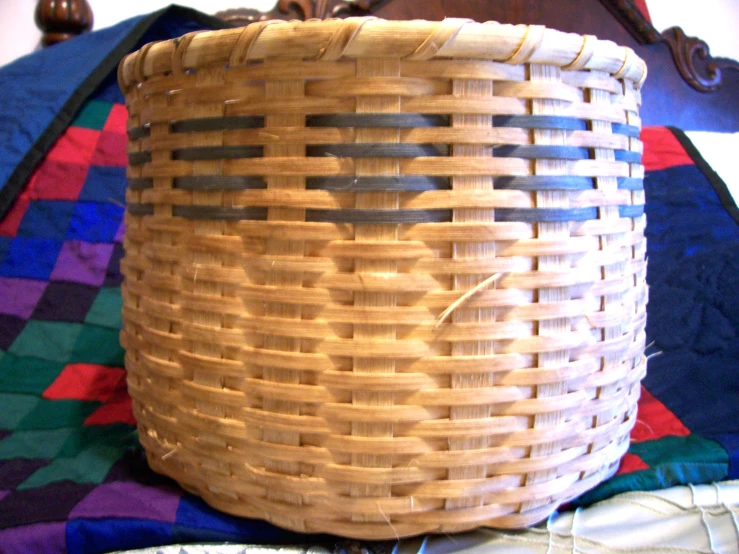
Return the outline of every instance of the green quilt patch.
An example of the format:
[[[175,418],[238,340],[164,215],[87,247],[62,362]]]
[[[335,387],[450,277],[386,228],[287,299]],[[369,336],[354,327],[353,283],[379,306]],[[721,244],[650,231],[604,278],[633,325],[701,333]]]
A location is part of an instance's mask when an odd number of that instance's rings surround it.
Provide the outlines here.
[[[10,394],[0,393],[0,429],[14,430],[18,425],[36,406],[40,402],[40,398],[30,395]],[[0,441],[1,444],[5,441]]]
[[[95,299],[85,319],[86,323],[97,325],[118,330],[122,328],[122,311],[123,303],[119,287],[109,287],[107,288],[102,288]]]
[[[123,367],[125,353],[119,342],[119,330],[115,328],[103,327],[96,325],[84,325],[77,337],[69,359],[70,363],[88,363],[119,367]]]
[[[9,352],[20,357],[33,357],[58,362],[67,363],[70,357],[84,325],[75,323],[30,320],[22,332],[10,347]]]
[[[71,126],[97,130],[102,130],[105,125],[109,114],[114,104],[109,102],[98,100],[89,100],[82,108],[72,123]]]
[[[75,400],[49,400],[41,399],[20,421],[16,427],[17,430],[47,430],[82,426],[86,418],[101,404],[96,402],[83,402]]]
[[[9,393],[31,394],[40,396],[59,374],[64,367],[63,363],[49,361],[31,357],[20,357],[13,354],[7,354],[0,361],[0,390]]]
[[[0,460],[8,460],[16,458],[33,459],[51,459],[57,456],[64,447],[73,431],[69,428],[35,431],[18,431],[0,441]]]
[[[707,483],[724,480],[728,475],[729,459],[727,451],[716,442],[696,435],[668,436],[660,439],[630,444],[629,453],[639,456],[650,468],[615,476],[578,498],[572,505],[579,506],[586,506],[624,492],[658,490],[678,485],[685,485],[691,483]]]

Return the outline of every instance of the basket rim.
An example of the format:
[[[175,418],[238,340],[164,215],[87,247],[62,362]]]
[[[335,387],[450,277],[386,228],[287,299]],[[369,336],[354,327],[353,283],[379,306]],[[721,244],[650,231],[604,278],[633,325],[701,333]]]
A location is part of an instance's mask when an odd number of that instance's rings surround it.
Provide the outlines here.
[[[119,85],[124,92],[154,76],[178,75],[190,71],[212,66],[235,67],[270,58],[293,61],[310,59],[332,62],[348,59],[386,57],[412,61],[461,59],[499,62],[513,65],[539,63],[561,67],[565,70],[592,70],[605,72],[618,79],[629,81],[639,90],[647,75],[646,63],[630,48],[590,35],[566,33],[537,25],[510,25],[491,21],[480,23],[467,19],[451,18],[436,22],[422,20],[392,21],[371,17],[354,17],[343,19],[292,21],[274,20],[249,24],[245,27],[214,31],[197,31],[175,39],[150,43],[123,58],[118,69]]]

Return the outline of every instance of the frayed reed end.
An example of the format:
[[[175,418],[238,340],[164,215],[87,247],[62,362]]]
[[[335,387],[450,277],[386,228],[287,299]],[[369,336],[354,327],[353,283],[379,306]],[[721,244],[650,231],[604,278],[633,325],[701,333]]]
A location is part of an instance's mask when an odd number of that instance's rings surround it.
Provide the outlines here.
[[[504,275],[504,273],[497,273],[487,278],[474,287],[468,290],[441,313],[437,319],[434,328],[435,331],[454,311],[456,309],[477,293],[491,285]]]

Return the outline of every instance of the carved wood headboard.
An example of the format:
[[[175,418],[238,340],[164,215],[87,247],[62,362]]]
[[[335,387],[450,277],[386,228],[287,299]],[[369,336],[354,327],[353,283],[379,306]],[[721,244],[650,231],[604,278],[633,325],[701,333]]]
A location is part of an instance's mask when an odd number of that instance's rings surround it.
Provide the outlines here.
[[[420,19],[439,20],[445,17],[466,17],[480,21],[495,20],[505,23],[540,24],[564,31],[595,35],[631,47],[647,62],[650,74],[643,92],[643,121],[645,125],[672,125],[686,129],[722,131],[739,131],[739,62],[724,58],[711,58],[706,43],[697,38],[689,37],[678,27],[671,28],[660,34],[639,7],[640,0],[562,0],[555,3],[549,0],[336,0],[279,0],[272,10],[265,12],[249,9],[229,10],[215,14],[236,27],[258,20],[273,19],[299,19],[374,15],[387,19]],[[36,22],[44,33],[43,44],[52,44],[87,31],[92,27],[93,15],[87,0],[37,0]]]

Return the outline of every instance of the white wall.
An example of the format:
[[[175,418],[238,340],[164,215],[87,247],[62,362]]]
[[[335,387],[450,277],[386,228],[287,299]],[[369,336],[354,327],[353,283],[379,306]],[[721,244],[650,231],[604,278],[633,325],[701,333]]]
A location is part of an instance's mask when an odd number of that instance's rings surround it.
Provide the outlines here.
[[[739,0],[647,0],[654,24],[660,31],[675,25],[680,25],[688,35],[697,36],[707,41],[713,55],[733,58],[739,60]],[[239,7],[247,7],[266,10],[275,5],[276,0],[129,0],[122,2],[107,0],[89,0],[95,19],[94,29],[100,29],[132,16],[157,10],[173,2],[192,7],[208,13]],[[0,0],[0,66],[36,49],[41,35],[33,21],[36,0]]]
[[[276,4],[276,0],[137,0],[128,0],[124,2],[113,2],[109,0],[88,0],[94,14],[95,20],[94,28],[98,29],[106,27],[133,16],[152,12],[169,5],[173,3],[194,8],[206,13],[213,14],[219,11],[234,8],[253,8],[261,10],[269,10]]]
[[[661,31],[673,26],[680,26],[688,36],[696,36],[706,41],[709,46],[711,55],[715,57],[726,57],[739,60],[739,0],[647,0],[648,7],[654,26]]]
[[[34,50],[37,46],[41,37],[41,33],[35,26],[33,16],[37,0],[0,0],[0,66]]]
[[[223,10],[242,7],[263,10],[269,10],[275,5],[277,0],[129,0],[122,2],[107,0],[88,0],[94,15],[94,30],[104,28],[131,17],[152,12],[174,3],[190,7],[212,14]],[[36,28],[33,16],[37,0],[0,0],[0,66],[37,49],[42,33]]]

